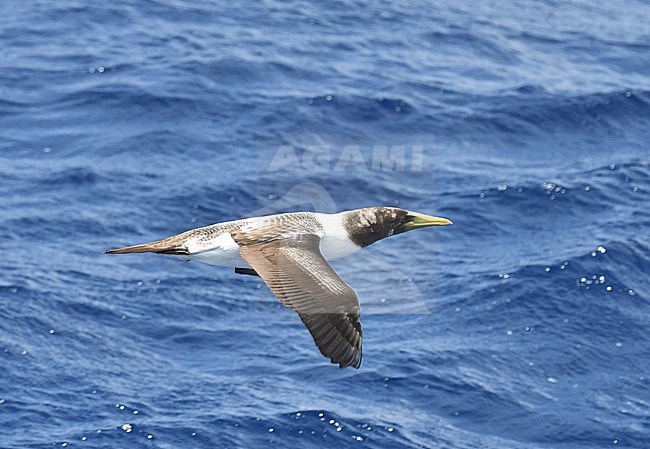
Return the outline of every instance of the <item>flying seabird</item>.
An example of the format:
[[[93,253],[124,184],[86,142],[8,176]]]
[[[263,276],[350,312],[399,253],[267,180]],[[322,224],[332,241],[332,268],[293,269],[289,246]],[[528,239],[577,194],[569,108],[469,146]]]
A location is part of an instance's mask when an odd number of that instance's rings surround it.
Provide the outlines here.
[[[392,207],[370,207],[333,214],[300,212],[256,217],[220,223],[187,231],[158,241],[105,251],[109,254],[142,253],[149,252],[179,257],[185,260],[194,260],[212,265],[234,268],[236,273],[260,276],[281,303],[295,311],[309,331],[321,353],[342,368],[349,366],[357,368],[361,365],[362,330],[360,322],[360,307],[356,292],[338,276],[327,261],[344,257],[384,238],[419,228],[453,224],[450,220]]]

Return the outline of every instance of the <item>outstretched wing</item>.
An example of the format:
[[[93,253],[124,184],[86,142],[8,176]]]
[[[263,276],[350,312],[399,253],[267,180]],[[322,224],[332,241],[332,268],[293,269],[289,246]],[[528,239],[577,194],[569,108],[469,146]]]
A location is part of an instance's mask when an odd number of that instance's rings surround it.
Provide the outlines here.
[[[361,365],[362,348],[362,333],[359,304],[356,292],[340,278],[324,258],[319,249],[320,237],[314,234],[302,233],[287,235],[271,240],[260,239],[256,232],[243,230],[231,232],[234,239],[240,246],[241,255],[260,276],[279,300],[285,305],[296,311],[311,334],[317,346],[323,355],[343,367],[352,366],[357,368]]]

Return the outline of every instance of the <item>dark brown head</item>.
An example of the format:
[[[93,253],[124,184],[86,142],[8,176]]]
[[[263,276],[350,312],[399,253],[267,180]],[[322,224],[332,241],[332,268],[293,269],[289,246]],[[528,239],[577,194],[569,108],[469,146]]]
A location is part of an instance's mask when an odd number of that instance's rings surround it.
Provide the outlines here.
[[[449,219],[430,216],[397,208],[379,206],[353,210],[344,213],[344,226],[348,232],[352,241],[360,247],[364,247],[392,235],[423,227],[436,226],[442,226],[452,224]]]

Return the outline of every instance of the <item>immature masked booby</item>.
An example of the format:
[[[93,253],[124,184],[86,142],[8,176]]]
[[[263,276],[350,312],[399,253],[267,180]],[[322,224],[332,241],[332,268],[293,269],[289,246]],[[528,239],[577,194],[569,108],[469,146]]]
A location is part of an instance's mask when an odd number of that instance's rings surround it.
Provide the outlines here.
[[[349,366],[360,367],[362,351],[362,333],[359,302],[356,292],[340,278],[327,262],[354,253],[375,242],[390,236],[419,228],[453,224],[449,219],[430,216],[393,207],[370,207],[333,214],[299,212],[256,217],[220,223],[187,231],[158,241],[106,251],[107,254],[141,253],[150,252],[174,256],[187,260],[196,260],[207,264],[235,268],[236,273],[260,276],[277,298],[285,305],[297,312],[323,355],[342,368]]]

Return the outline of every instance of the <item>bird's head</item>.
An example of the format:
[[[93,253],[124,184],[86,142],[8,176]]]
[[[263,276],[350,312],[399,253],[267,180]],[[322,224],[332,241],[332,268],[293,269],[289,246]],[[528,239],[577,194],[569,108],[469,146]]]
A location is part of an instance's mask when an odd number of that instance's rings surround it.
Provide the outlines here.
[[[393,207],[371,207],[344,212],[344,225],[350,236],[351,240],[359,246],[364,247],[389,236],[420,228],[435,226],[443,226],[453,224],[449,219],[432,216]]]

